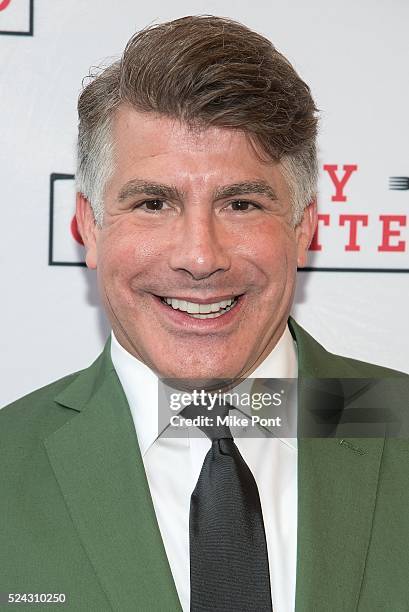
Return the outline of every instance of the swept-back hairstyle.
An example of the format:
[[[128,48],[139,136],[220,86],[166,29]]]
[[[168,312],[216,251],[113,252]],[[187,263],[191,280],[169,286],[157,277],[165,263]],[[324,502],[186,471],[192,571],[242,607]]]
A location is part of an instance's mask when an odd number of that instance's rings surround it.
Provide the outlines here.
[[[141,112],[156,113],[180,120],[197,129],[213,126],[243,130],[260,153],[268,159],[280,162],[292,197],[294,225],[300,222],[304,208],[316,195],[317,171],[316,137],[317,127],[317,110],[308,87],[298,75],[290,63],[266,38],[235,21],[212,16],[189,16],[169,22],[151,26],[137,33],[130,39],[120,60],[92,76],[80,95],[78,103],[79,120],[77,188],[91,203],[97,224],[102,224],[104,191],[114,166],[111,126],[115,111],[121,104],[127,104]]]

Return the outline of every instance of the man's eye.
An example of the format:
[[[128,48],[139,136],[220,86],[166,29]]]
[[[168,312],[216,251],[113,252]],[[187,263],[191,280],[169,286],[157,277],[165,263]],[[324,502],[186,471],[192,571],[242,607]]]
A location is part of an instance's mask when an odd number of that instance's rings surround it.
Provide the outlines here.
[[[261,208],[258,205],[249,201],[241,200],[237,200],[229,203],[234,211],[245,212],[252,210]]]
[[[134,206],[134,209],[142,208],[143,210],[147,210],[151,212],[159,211],[163,209],[164,202],[158,199],[154,199],[150,200],[146,200]]]

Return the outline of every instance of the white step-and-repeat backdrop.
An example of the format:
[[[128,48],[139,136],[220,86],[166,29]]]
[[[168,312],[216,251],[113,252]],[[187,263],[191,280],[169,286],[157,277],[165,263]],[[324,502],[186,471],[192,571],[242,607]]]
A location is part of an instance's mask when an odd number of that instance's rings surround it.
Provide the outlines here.
[[[220,0],[191,2],[155,0],[145,3],[128,0],[87,0],[79,3],[60,0],[0,0],[0,170],[2,298],[1,303],[1,373],[0,406],[74,370],[88,366],[101,349],[110,329],[100,309],[94,274],[83,266],[82,246],[73,220],[76,124],[76,100],[88,68],[117,59],[131,34],[147,24],[191,14],[214,14],[235,18],[267,36],[290,59],[310,86],[321,111],[319,229],[312,245],[309,269],[300,273],[293,313],[299,322],[330,350],[409,372],[409,122],[408,118],[409,100],[409,3],[405,0],[327,1]]]

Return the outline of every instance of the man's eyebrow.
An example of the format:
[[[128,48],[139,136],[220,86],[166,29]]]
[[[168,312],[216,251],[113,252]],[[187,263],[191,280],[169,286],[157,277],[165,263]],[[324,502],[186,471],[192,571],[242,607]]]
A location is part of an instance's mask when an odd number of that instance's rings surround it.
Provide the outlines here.
[[[139,195],[145,195],[166,200],[182,200],[183,194],[174,186],[164,184],[152,181],[147,181],[139,179],[132,179],[125,184],[120,190],[117,199],[119,203]],[[219,187],[214,191],[214,199],[218,200],[229,197],[241,196],[247,194],[257,194],[266,196],[273,201],[278,199],[277,195],[273,188],[266,182],[261,180],[255,181],[245,181]]]
[[[121,187],[117,198],[118,202],[122,202],[126,200],[141,194],[166,200],[178,200],[182,199],[182,195],[176,187],[160,183],[150,181],[146,181],[138,179],[134,179],[129,181]]]
[[[260,180],[255,181],[247,181],[236,183],[218,188],[215,192],[214,196],[216,200],[220,199],[248,194],[257,194],[266,196],[272,200],[277,200],[278,196],[272,187],[267,182]]]

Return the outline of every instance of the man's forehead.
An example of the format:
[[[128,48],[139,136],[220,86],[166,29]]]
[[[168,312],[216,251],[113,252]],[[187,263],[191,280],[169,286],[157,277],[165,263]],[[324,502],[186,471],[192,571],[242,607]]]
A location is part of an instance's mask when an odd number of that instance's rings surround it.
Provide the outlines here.
[[[165,144],[174,139],[182,149],[185,145],[187,151],[194,149],[207,151],[210,141],[218,142],[222,141],[225,146],[232,145],[239,141],[246,145],[251,153],[255,155],[260,162],[269,165],[274,162],[263,153],[254,136],[247,131],[232,127],[205,124],[202,120],[188,121],[161,113],[153,112],[141,112],[127,103],[123,103],[116,110],[113,116],[113,128],[116,142],[120,143],[134,134],[138,134],[138,140],[134,141],[136,146],[147,138],[151,138],[155,134],[157,145],[161,140]]]

